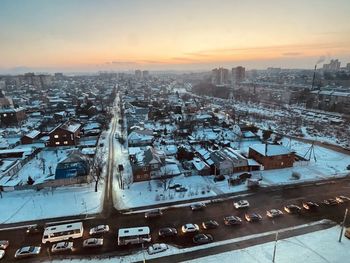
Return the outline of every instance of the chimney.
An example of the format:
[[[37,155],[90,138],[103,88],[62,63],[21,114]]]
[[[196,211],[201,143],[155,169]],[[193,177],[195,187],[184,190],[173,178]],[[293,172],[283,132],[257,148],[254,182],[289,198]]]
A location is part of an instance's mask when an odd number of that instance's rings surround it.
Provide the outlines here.
[[[267,149],[268,145],[269,144],[265,143],[265,156],[267,156]]]

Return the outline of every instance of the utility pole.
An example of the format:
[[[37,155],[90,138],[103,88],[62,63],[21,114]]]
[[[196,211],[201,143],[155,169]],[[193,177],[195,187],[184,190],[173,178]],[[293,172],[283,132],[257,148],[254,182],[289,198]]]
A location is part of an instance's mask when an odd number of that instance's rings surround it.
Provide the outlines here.
[[[342,220],[342,222],[340,234],[339,238],[339,242],[341,242],[343,234],[345,224],[348,211],[347,207],[344,214],[343,222]]]
[[[274,263],[275,262],[276,252],[278,237],[278,232],[276,232],[275,241],[274,247],[273,256],[272,262]]]

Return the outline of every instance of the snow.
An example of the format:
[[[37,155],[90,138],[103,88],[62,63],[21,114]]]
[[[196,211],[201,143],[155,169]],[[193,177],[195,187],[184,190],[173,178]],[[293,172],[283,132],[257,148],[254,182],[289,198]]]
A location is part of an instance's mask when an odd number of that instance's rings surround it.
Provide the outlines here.
[[[350,240],[343,237],[342,242],[338,242],[340,227],[336,226],[328,229],[280,240],[277,242],[276,251],[276,256],[275,261],[280,263],[287,262],[306,262],[310,263],[329,262],[348,262],[350,255]],[[274,246],[274,242],[270,242],[259,245],[253,246],[238,250],[222,253],[187,261],[189,263],[205,262],[209,263],[224,262],[232,262],[233,258],[238,259],[242,263],[252,263],[256,262],[263,263],[272,263]]]
[[[3,197],[0,203],[0,224],[11,223],[59,217],[74,215],[99,213],[102,209],[103,191],[103,187],[99,187],[99,192],[94,192],[94,184],[81,186],[61,187],[53,190],[45,189],[38,191],[29,190],[23,191],[3,192]]]
[[[134,183],[124,190],[119,189],[116,193],[115,204],[118,209],[125,209],[150,205],[154,205],[163,203],[181,201],[186,200],[190,200],[194,198],[208,197],[215,196],[215,192],[212,191],[206,180],[201,176],[194,176],[186,177],[182,175],[167,180],[167,185],[180,184],[188,189],[186,192],[177,192],[173,189],[168,189],[164,190],[164,186],[162,182],[158,180],[153,180],[145,182],[138,182]]]
[[[250,148],[254,150],[264,156],[273,156],[282,155],[286,155],[291,153],[292,152],[285,147],[280,145],[261,144],[261,143],[259,144],[255,144],[250,146]]]

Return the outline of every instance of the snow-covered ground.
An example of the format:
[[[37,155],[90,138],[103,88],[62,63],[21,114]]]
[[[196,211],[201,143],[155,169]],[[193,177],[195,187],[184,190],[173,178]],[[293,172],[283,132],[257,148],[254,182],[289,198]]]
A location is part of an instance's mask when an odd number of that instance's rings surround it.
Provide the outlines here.
[[[23,191],[16,191],[3,193],[3,197],[0,201],[0,224],[11,223],[57,217],[86,214],[91,214],[100,212],[102,208],[103,192],[103,187],[100,185],[98,192],[94,192],[94,184],[84,186],[66,187],[58,188],[52,191],[47,189],[44,189],[38,192],[33,190]]]
[[[340,226],[336,226],[327,229],[285,239],[279,240],[276,246],[276,255],[275,262],[286,263],[293,262],[297,263],[302,262],[316,263],[323,262],[347,262],[350,257],[350,239],[343,237],[341,244],[338,241],[340,230]],[[272,262],[274,246],[275,242],[270,242],[258,245],[205,257],[194,259],[186,262],[190,263],[203,262],[221,262],[225,263],[232,262],[243,262],[252,263],[257,262],[261,263],[268,262]],[[102,259],[97,258],[76,260],[55,260],[52,262],[69,263],[67,262],[75,263],[98,262],[104,263],[115,262],[132,262],[141,261],[164,256],[193,252],[199,255],[201,249],[232,243],[250,238],[248,235],[247,237],[239,238],[217,242],[209,244],[190,248],[180,249],[170,246],[166,252],[153,255],[149,255],[145,252],[138,252],[132,255],[127,256]],[[263,233],[256,236],[261,236],[266,233]]]
[[[350,240],[344,237],[343,236],[342,243],[338,242],[340,227],[336,226],[328,229],[277,241],[275,261],[280,263],[289,262],[299,263],[304,262],[312,263],[327,262],[349,262],[350,254]],[[205,262],[209,263],[224,262],[232,262],[233,257],[241,263],[256,263],[272,262],[274,246],[274,242],[270,242],[250,247],[244,249],[231,251],[210,256],[187,261],[189,263]]]

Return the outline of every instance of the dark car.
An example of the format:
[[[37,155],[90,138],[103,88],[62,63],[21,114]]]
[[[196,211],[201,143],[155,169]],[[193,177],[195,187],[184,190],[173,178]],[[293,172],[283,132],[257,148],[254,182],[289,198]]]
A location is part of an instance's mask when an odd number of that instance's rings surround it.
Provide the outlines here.
[[[214,177],[214,182],[223,181],[225,180],[225,176],[223,175],[218,175]]]
[[[203,209],[207,206],[203,203],[193,203],[195,204],[191,204],[190,207],[192,211],[204,210]]]
[[[193,242],[196,244],[205,244],[209,243],[213,241],[213,236],[209,234],[198,234],[193,237]]]
[[[186,192],[187,190],[187,188],[185,187],[180,186],[182,187],[176,187],[175,190],[177,192]]]
[[[159,209],[153,209],[155,210],[151,210],[147,212],[145,212],[145,218],[152,218],[159,217],[163,215],[163,212]]]
[[[245,215],[245,219],[249,222],[258,222],[262,220],[262,216],[260,214],[256,213],[246,213]]]
[[[228,217],[224,217],[224,224],[227,225],[238,225],[242,224],[242,219],[240,217],[236,216],[226,216]]]
[[[181,184],[176,183],[176,184],[171,185],[167,188],[171,189],[175,189],[182,186],[181,185]]]
[[[161,228],[158,233],[159,237],[170,237],[177,236],[177,230],[174,228],[168,227],[164,227],[166,228]]]
[[[29,226],[26,231],[26,234],[29,235],[39,234],[43,233],[44,229],[44,226],[35,224],[36,225]]]
[[[288,205],[287,204],[284,208],[285,211],[290,214],[299,214],[301,212],[301,208],[299,206],[292,204]]]
[[[307,202],[303,202],[303,204],[302,204],[304,208],[304,209],[309,210],[318,210],[316,209],[320,206],[316,203],[311,201],[305,201]]]
[[[209,220],[209,221],[202,222],[202,225],[203,229],[214,229],[218,227],[219,225],[217,221],[213,220]]]
[[[336,200],[336,199],[329,198],[331,199],[327,199],[323,201],[324,204],[330,206],[334,206],[338,204],[338,202]]]

